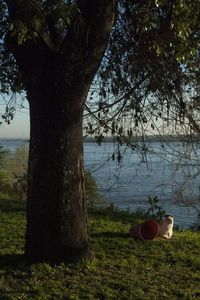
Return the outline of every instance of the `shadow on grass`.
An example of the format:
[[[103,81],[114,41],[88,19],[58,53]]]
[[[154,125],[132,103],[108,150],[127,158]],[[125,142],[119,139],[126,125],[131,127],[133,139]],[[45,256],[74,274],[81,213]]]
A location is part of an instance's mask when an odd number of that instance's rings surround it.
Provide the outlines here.
[[[98,233],[95,233],[90,235],[91,237],[96,238],[103,238],[101,237],[108,238],[128,238],[131,236],[127,233],[115,232],[102,232]]]
[[[93,217],[96,219],[108,219],[111,221],[117,222],[121,222],[125,224],[136,223],[140,222],[150,217],[144,212],[140,211],[135,212],[132,213],[128,211],[121,211],[112,206],[108,206],[110,207],[102,208],[89,208],[88,211],[89,216]]]
[[[26,204],[26,202],[21,200],[22,201],[16,200],[12,200],[0,199],[0,211],[7,213],[12,212],[25,212]]]
[[[30,263],[26,258],[24,254],[7,254],[3,255],[0,255],[0,269],[6,269],[4,270],[15,269],[23,269],[25,267],[30,266]]]

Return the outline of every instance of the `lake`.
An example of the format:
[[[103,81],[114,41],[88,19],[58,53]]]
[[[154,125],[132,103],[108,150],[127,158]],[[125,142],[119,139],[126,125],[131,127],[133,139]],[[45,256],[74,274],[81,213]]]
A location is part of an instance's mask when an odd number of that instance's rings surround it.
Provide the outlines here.
[[[189,227],[197,221],[197,211],[194,206],[200,210],[199,191],[200,176],[197,175],[200,169],[200,150],[197,144],[193,152],[191,145],[174,142],[166,144],[155,142],[145,144],[149,151],[142,152],[136,150],[134,151],[124,146],[118,148],[117,144],[113,143],[103,143],[100,148],[96,143],[84,143],[84,151],[85,169],[91,172],[98,184],[99,191],[103,197],[103,201],[108,204],[112,203],[121,210],[127,210],[134,211],[138,209],[148,210],[149,206],[147,202],[149,196],[152,198],[156,196],[159,198],[159,205],[169,214],[174,216],[176,225],[183,229]],[[0,143],[12,152],[21,144],[26,144],[28,147],[28,141],[19,139],[1,139]],[[122,159],[119,165],[116,158],[113,162],[113,152],[117,156],[119,149],[122,156]]]

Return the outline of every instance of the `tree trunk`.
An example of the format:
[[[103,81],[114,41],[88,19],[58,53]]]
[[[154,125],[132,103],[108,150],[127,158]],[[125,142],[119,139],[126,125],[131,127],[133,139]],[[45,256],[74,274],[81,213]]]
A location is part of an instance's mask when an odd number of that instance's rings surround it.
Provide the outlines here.
[[[27,226],[25,252],[28,257],[37,260],[53,260],[64,259],[72,261],[88,255],[88,242],[87,211],[84,194],[83,148],[82,135],[82,117],[85,102],[90,85],[101,62],[105,52],[111,30],[115,20],[115,0],[96,0],[94,5],[94,0],[77,0],[78,10],[67,31],[63,30],[59,35],[59,43],[53,38],[57,36],[58,24],[55,22],[53,29],[45,18],[38,19],[19,1],[6,0],[11,21],[22,20],[29,30],[37,33],[37,38],[26,39],[19,44],[18,35],[11,32],[6,35],[6,45],[14,56],[23,78],[23,82],[30,105],[30,120],[31,124],[27,206]]]
[[[45,93],[40,92],[35,100],[29,95],[30,103],[30,119],[31,123],[30,142],[29,171],[29,177],[27,207],[26,254],[33,259],[57,259],[61,258],[69,261],[88,255],[88,247],[87,211],[84,194],[83,148],[82,137],[82,114],[84,102],[87,94],[87,89],[82,91],[82,95],[77,95],[76,91],[67,91],[63,94],[60,92],[56,95],[50,86],[49,91]],[[48,89],[48,87],[43,87],[43,89]],[[40,98],[42,94],[44,98]]]

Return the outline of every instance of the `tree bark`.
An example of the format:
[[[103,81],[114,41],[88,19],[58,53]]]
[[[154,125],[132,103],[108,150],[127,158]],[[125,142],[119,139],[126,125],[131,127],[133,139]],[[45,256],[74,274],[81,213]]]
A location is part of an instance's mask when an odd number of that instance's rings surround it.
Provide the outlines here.
[[[72,95],[59,93],[55,95],[50,87],[45,99],[41,99],[41,92],[35,101],[30,101],[30,119],[31,123],[29,169],[29,176],[27,208],[26,254],[33,259],[63,259],[72,260],[88,255],[88,247],[87,211],[84,194],[83,148],[82,137],[82,112],[86,94],[86,90],[81,97],[74,92]]]

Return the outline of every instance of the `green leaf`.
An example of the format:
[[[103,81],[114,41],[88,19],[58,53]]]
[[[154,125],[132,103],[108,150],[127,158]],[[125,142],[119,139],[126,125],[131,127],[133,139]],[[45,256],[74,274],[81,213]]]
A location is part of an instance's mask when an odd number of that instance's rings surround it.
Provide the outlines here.
[[[71,23],[71,20],[68,16],[66,19],[68,25],[72,24]]]

